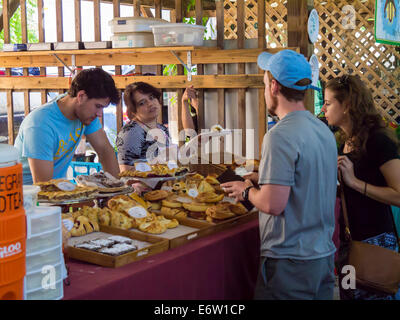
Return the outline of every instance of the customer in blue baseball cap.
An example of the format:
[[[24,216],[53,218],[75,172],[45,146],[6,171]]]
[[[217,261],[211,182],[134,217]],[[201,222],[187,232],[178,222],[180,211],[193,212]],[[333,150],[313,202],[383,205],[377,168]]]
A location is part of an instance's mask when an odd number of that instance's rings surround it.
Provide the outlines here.
[[[337,180],[337,150],[334,136],[327,126],[305,109],[304,100],[306,89],[315,89],[311,84],[311,68],[304,56],[291,50],[283,50],[275,54],[261,53],[258,58],[258,66],[264,70],[265,98],[269,113],[277,116],[280,120],[264,137],[258,179],[259,188],[255,188],[251,179],[244,182],[229,182],[221,185],[227,192],[238,200],[250,200],[259,211],[260,239],[261,239],[260,266],[255,295],[255,299],[333,299],[334,285],[334,254],[336,250],[332,239],[335,223],[334,214]]]

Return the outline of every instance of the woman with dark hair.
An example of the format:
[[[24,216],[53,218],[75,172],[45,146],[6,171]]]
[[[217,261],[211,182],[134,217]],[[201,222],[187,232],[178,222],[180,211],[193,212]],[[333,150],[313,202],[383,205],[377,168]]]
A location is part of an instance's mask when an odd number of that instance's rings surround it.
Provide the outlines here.
[[[398,251],[398,239],[391,210],[391,205],[400,206],[400,159],[398,151],[399,144],[397,138],[391,133],[382,117],[375,107],[371,92],[357,76],[346,75],[329,80],[325,88],[325,101],[322,109],[330,126],[339,126],[339,146],[338,169],[342,176],[344,184],[344,190],[348,211],[349,226],[352,239],[365,242]],[[344,290],[340,285],[341,299],[396,299],[399,293],[395,296],[370,292],[360,288]],[[340,218],[340,229],[341,243],[339,251],[338,266],[339,279],[341,284],[342,268],[346,263],[348,248],[348,243],[345,238],[345,229],[343,216]]]
[[[145,162],[150,161],[159,155],[160,151],[165,150],[170,147],[170,138],[168,130],[164,125],[157,122],[162,106],[161,91],[149,84],[144,82],[137,82],[127,85],[124,94],[124,101],[127,107],[127,115],[130,120],[122,129],[119,133],[116,141],[118,152],[118,160],[121,171],[132,169],[135,162]],[[188,99],[191,99],[193,104],[197,105],[196,95],[193,87],[188,87],[184,93],[182,98],[182,102],[186,111]],[[188,120],[186,116],[183,122],[184,128],[188,128]],[[193,122],[191,124],[193,128]]]

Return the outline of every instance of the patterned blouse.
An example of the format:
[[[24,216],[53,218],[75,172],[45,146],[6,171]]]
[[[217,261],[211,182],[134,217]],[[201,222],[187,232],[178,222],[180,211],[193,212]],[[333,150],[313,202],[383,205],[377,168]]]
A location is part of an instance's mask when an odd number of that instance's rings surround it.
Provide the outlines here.
[[[157,123],[157,129],[145,129],[136,121],[133,120],[123,126],[117,137],[116,142],[118,153],[118,163],[121,164],[133,166],[135,162],[143,162],[148,161],[146,154],[148,150],[154,143],[158,143],[160,148],[169,146],[169,133],[167,128],[163,125]],[[158,153],[158,149],[152,155],[151,153],[150,158],[157,157]],[[158,136],[156,140],[152,136]]]

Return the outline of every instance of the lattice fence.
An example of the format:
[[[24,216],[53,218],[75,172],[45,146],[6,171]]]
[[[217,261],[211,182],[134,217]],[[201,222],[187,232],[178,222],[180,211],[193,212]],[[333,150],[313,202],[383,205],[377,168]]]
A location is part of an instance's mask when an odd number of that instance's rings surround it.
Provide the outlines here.
[[[285,5],[288,0],[266,0],[266,31],[267,47],[275,48],[276,47],[283,47],[287,46],[287,10]],[[245,0],[245,13],[246,17],[245,22],[245,37],[249,39],[252,38],[257,38],[258,21],[257,16],[257,0]],[[225,29],[225,39],[237,39],[237,29],[236,16],[237,12],[236,5],[236,1],[224,0],[225,15],[224,19]]]
[[[315,47],[315,51],[320,60],[320,79],[326,81],[332,77],[346,73],[357,74],[368,84],[373,93],[374,99],[382,114],[394,121],[400,122],[400,47],[376,43],[374,39],[374,1],[355,0],[350,5],[355,9],[350,12],[355,13],[355,20],[348,20],[350,13],[343,8],[350,3],[348,1],[328,1],[325,5],[318,1],[313,1],[320,16],[320,38]]]
[[[400,47],[376,43],[374,39],[374,10],[375,0],[355,0],[350,2],[342,0],[329,1],[314,0],[314,6],[320,14],[320,34],[319,39],[315,44],[315,53],[318,57],[320,62],[320,78],[324,83],[332,77],[346,73],[357,74],[366,82],[371,89],[377,106],[384,116],[400,124]],[[287,47],[287,17],[286,0],[266,0],[266,32],[267,48]],[[245,4],[246,19],[245,38],[257,38],[257,0],[247,0]],[[225,39],[236,39],[236,1],[225,0]],[[349,14],[344,7],[350,4],[354,8],[355,20],[348,20]]]

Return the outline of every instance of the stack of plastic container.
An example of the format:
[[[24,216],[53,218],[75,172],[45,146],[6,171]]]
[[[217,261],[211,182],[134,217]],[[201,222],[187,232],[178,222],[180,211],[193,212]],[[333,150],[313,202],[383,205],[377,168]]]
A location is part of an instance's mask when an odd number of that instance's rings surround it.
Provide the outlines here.
[[[113,35],[111,38],[113,48],[120,48],[143,47],[154,47],[154,37],[150,26],[155,25],[165,25],[170,23],[166,20],[154,18],[136,17],[124,17],[120,18],[115,18],[110,21],[109,22]]]
[[[62,249],[61,208],[56,206],[33,206],[30,210],[26,210],[27,231],[26,250],[26,273],[24,281],[24,300],[57,300],[63,298],[63,280],[65,276],[65,267]]]

